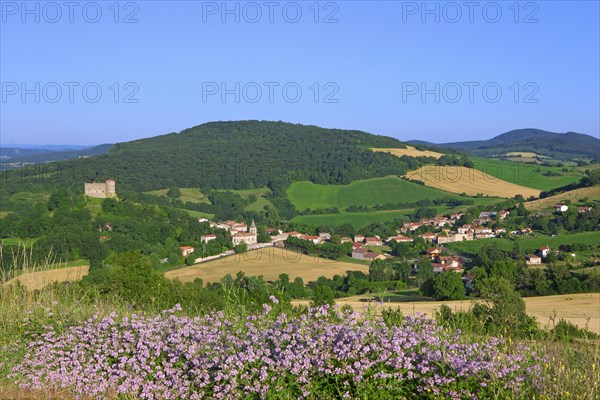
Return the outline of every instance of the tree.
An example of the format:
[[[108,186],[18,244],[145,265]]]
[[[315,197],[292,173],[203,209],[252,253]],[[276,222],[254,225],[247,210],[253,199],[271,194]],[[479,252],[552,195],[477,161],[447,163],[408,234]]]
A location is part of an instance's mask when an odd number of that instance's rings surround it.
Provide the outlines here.
[[[318,285],[313,290],[313,294],[311,303],[311,307],[318,307],[324,305],[328,305],[332,306],[335,304],[334,297],[334,293],[332,289],[328,286],[324,285]]]
[[[424,295],[432,297],[436,300],[462,300],[466,298],[466,293],[462,278],[459,274],[451,272],[437,274],[424,282],[421,286],[421,290]]]
[[[242,242],[234,247],[234,250],[236,254],[240,254],[246,252],[248,249],[248,247],[246,243],[242,241]]]

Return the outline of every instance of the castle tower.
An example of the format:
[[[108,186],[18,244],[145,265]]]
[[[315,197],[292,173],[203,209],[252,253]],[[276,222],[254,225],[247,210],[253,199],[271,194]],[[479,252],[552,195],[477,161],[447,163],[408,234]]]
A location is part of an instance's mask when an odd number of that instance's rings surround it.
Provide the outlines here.
[[[249,229],[249,232],[253,234],[257,234],[257,229],[255,223],[255,222],[253,219]]]
[[[106,197],[115,197],[116,195],[116,184],[115,180],[111,179],[109,179],[105,182],[106,186]]]

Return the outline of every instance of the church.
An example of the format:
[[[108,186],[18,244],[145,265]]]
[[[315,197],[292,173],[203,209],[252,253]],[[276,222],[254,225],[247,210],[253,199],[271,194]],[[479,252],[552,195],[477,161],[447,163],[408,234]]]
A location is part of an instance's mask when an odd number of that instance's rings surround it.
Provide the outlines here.
[[[247,245],[252,245],[257,243],[257,230],[254,219],[249,228],[249,232],[236,232],[232,237],[232,241],[235,247],[243,242]]]

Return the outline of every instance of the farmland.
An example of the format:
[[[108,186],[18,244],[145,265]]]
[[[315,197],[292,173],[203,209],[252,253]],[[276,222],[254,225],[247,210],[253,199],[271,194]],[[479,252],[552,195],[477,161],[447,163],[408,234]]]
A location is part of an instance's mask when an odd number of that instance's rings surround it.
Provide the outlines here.
[[[505,160],[493,159],[474,157],[468,157],[473,163],[474,168],[496,178],[510,183],[544,191],[563,186],[576,182],[582,177],[582,173],[573,168],[567,168],[569,172],[564,172],[562,167],[552,167]],[[543,174],[556,174],[556,176],[547,176]]]
[[[538,197],[541,190],[532,189],[499,179],[496,174],[490,175],[476,169],[454,166],[424,166],[417,170],[409,172],[406,176],[411,179],[422,181],[427,185],[451,192],[458,193],[465,193],[472,196],[479,194],[502,197],[513,197],[520,194],[527,198],[531,196]]]
[[[336,207],[343,209],[351,205],[360,206],[372,206],[377,204],[413,202],[426,199],[430,200],[447,197],[458,197],[451,193],[410,182],[394,176],[354,181],[347,185],[322,185],[304,181],[292,183],[287,191],[287,196],[298,210],[331,208]]]
[[[192,281],[197,278],[201,278],[205,282],[217,282],[228,273],[234,276],[240,271],[244,272],[247,276],[263,276],[265,280],[276,280],[280,274],[287,273],[292,280],[296,277],[301,277],[305,283],[316,279],[321,276],[331,277],[337,274],[344,275],[346,271],[362,271],[368,274],[368,266],[355,263],[341,262],[305,255],[288,250],[271,247],[231,256],[166,272],[165,276],[170,279],[178,279],[184,282]]]
[[[406,148],[373,148],[370,150],[377,152],[384,152],[392,154],[399,157],[406,155],[412,157],[432,157],[438,159],[444,155],[438,152],[426,150],[419,150],[411,146],[406,146]]]
[[[344,212],[329,214],[307,215],[299,215],[293,218],[292,222],[304,223],[325,226],[337,226],[347,222],[356,228],[360,228],[373,223],[389,221],[399,218],[405,219],[408,215],[414,213],[415,209],[411,209],[374,211],[362,212]],[[472,206],[460,206],[451,208],[446,206],[437,206],[433,208],[437,210],[438,215],[455,212]],[[497,198],[484,198],[474,198],[474,205],[492,204],[500,200]]]
[[[590,201],[600,202],[600,186],[589,187],[581,188],[559,194],[541,199],[525,203],[525,208],[529,210],[541,210],[551,208],[557,203],[569,200],[573,203],[577,203],[586,198]]]
[[[541,235],[537,236],[525,236],[514,239],[491,238],[460,242],[450,243],[444,245],[465,254],[472,256],[478,253],[484,245],[497,244],[500,250],[509,251],[514,248],[515,243],[517,242],[523,252],[532,252],[542,246],[547,246],[556,249],[562,244],[567,245],[571,245],[577,243],[592,245],[597,245],[600,241],[600,232],[595,231],[593,232],[587,232],[571,234],[566,234],[553,237]]]
[[[582,328],[588,327],[591,331],[600,334],[600,315],[598,311],[600,306],[600,294],[596,293],[579,294],[533,297],[524,298],[527,311],[531,316],[536,317],[542,327],[552,326],[552,318],[558,319],[563,318]],[[411,301],[409,297],[399,301],[391,301],[385,300],[385,307],[398,308],[406,315],[414,315],[419,312],[431,317],[438,311],[441,305],[447,305],[452,311],[462,310],[468,310],[475,302],[470,300],[460,301]],[[354,310],[359,312],[363,311],[370,297],[364,296],[355,296],[335,300],[339,306],[349,305]],[[306,301],[295,301],[294,304],[306,304]],[[415,299],[421,300],[417,295]]]
[[[79,266],[74,266],[62,268],[50,269],[44,269],[39,271],[27,272],[21,274],[6,283],[8,284],[17,281],[21,282],[27,289],[32,290],[40,289],[45,286],[53,282],[60,282],[75,281],[79,280],[89,272],[89,266],[85,265],[81,265]]]

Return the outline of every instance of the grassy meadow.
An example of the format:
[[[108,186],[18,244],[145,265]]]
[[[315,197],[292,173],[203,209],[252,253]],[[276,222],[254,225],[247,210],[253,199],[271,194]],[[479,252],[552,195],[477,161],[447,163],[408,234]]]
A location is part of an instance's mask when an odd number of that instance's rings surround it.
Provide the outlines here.
[[[287,196],[298,210],[331,208],[336,207],[343,209],[349,206],[372,206],[377,204],[394,203],[404,203],[427,199],[431,200],[446,197],[458,197],[454,194],[433,188],[406,181],[398,177],[390,176],[382,178],[375,178],[355,181],[347,185],[321,185],[305,181],[292,183],[287,191]]]
[[[373,223],[389,221],[400,218],[404,219],[415,212],[413,208],[398,210],[386,210],[362,212],[344,212],[329,214],[307,215],[298,215],[292,219],[293,222],[304,223],[316,225],[338,226],[344,223],[349,223],[357,229]],[[490,205],[502,200],[494,197],[482,197],[480,198],[473,198],[474,205],[452,207],[442,206],[437,206],[431,207],[437,210],[438,215],[457,212],[476,205]]]
[[[474,168],[504,181],[514,184],[544,191],[563,186],[576,182],[582,177],[582,173],[573,167],[568,167],[569,172],[562,172],[563,167],[551,167],[506,160],[472,157],[468,157],[474,163]],[[546,176],[543,174],[549,172],[559,174],[558,176]]]
[[[584,203],[581,200],[586,199],[600,204],[600,186],[589,187],[581,188],[540,199],[524,203],[526,209],[531,210],[537,210],[552,209],[554,212],[554,204],[566,201],[567,200],[574,204]]]
[[[600,231],[594,231],[588,232],[559,235],[554,237],[542,235],[528,236],[517,237],[513,239],[493,238],[482,239],[471,241],[456,242],[445,244],[445,246],[470,256],[477,254],[484,246],[492,244],[497,244],[499,248],[504,251],[511,251],[517,242],[523,252],[530,253],[543,246],[548,246],[555,250],[561,245],[571,245],[577,243],[581,243],[591,245],[598,245],[600,242]]]

